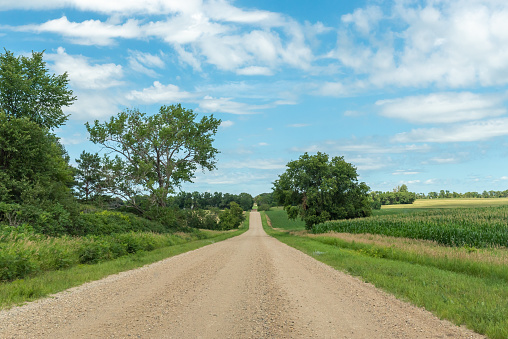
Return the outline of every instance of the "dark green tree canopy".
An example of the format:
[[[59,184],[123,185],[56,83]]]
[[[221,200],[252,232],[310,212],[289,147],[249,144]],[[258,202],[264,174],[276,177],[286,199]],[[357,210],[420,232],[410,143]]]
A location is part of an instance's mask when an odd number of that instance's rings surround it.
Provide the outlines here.
[[[67,116],[62,112],[62,107],[71,105],[76,98],[71,90],[67,89],[68,81],[67,72],[61,75],[49,74],[43,59],[43,52],[33,52],[31,57],[22,56],[16,57],[8,50],[0,56],[0,109],[5,111],[7,117],[12,118],[26,117],[43,127],[50,129],[57,128],[67,120]]]
[[[9,203],[22,203],[31,199],[55,199],[59,192],[63,194],[71,191],[67,188],[73,182],[73,173],[68,163],[67,154],[55,136],[42,127],[27,118],[20,118],[8,119],[5,113],[0,111],[0,200]]]
[[[369,187],[363,182],[359,183],[356,168],[351,164],[346,162],[343,157],[335,157],[330,160],[327,154],[319,152],[315,155],[310,155],[306,153],[297,160],[288,163],[286,171],[273,183],[274,197],[275,201],[284,206],[289,218],[294,219],[299,216],[305,221],[307,229],[311,229],[313,225],[329,220],[369,216],[371,213]]]
[[[86,124],[92,142],[102,145],[117,156],[113,159],[105,158],[104,168],[105,186],[113,194],[121,196],[129,201],[133,207],[140,208],[135,200],[137,196],[148,193],[153,204],[162,207],[166,206],[168,195],[184,182],[192,182],[195,171],[199,168],[210,170],[215,169],[215,157],[218,152],[213,146],[214,136],[221,121],[211,116],[204,116],[200,121],[196,121],[197,114],[190,110],[184,108],[179,104],[168,106],[162,106],[157,114],[150,116],[137,110],[127,110],[111,118],[108,122],[100,123],[96,120],[94,125]]]

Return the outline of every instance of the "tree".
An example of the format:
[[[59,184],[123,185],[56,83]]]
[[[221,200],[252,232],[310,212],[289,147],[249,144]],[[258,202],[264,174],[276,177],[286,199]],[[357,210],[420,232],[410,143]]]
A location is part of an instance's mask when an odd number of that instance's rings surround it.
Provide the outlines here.
[[[238,196],[238,200],[237,202],[244,211],[248,211],[252,209],[254,203],[254,199],[253,198],[250,194],[246,193],[240,193]]]
[[[80,158],[75,160],[78,165],[76,173],[76,186],[78,190],[79,197],[88,202],[90,198],[96,197],[94,195],[100,194],[101,188],[102,169],[100,156],[97,153],[93,154],[83,151],[80,156]]]
[[[368,193],[369,188],[364,182],[358,183],[356,168],[351,164],[346,162],[343,157],[335,157],[330,160],[327,154],[319,152],[315,155],[303,154],[298,160],[289,162],[286,170],[274,183],[274,200],[284,206],[289,218],[295,219],[299,216],[305,221],[307,229],[311,229],[313,225],[329,220],[363,217],[371,215],[371,199]]]
[[[22,56],[16,57],[10,52],[5,50],[4,54],[0,54],[0,109],[4,110],[8,119],[26,117],[41,126],[50,130],[58,127],[66,121],[68,117],[62,112],[62,107],[71,105],[76,99],[72,91],[67,88],[68,82],[67,72],[61,75],[49,74],[43,59],[43,52],[33,52],[31,57]]]
[[[48,221],[51,225],[44,224],[46,228],[56,226],[50,216],[68,214],[62,206],[68,207],[72,199],[70,192],[70,187],[73,182],[73,170],[68,163],[68,156],[56,137],[47,130],[27,118],[8,118],[4,112],[0,111],[0,221],[5,220],[11,224],[16,224],[20,222]]]
[[[107,155],[104,162],[106,187],[111,194],[118,195],[129,201],[130,205],[143,213],[144,211],[136,202],[136,197],[148,192],[152,204],[159,207],[166,207],[168,195],[172,193],[184,182],[192,182],[196,170],[200,167],[204,170],[215,170],[215,157],[218,152],[212,145],[216,131],[221,121],[211,116],[202,118],[199,122],[195,121],[197,114],[179,105],[162,106],[157,114],[149,116],[137,110],[126,110],[111,118],[108,122],[100,123],[96,120],[93,126],[85,123],[92,142],[99,144],[117,155],[111,160]]]
[[[243,214],[243,209],[235,202],[230,202],[230,208],[227,208],[223,211],[219,213],[219,227],[223,230],[228,230],[239,227],[245,217]]]

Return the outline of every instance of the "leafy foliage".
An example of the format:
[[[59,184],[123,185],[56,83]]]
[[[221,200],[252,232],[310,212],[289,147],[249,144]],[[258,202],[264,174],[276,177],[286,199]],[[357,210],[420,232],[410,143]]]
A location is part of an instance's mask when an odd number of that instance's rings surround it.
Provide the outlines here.
[[[61,75],[49,74],[43,59],[43,52],[33,52],[31,57],[22,56],[16,57],[8,50],[0,56],[0,110],[3,110],[9,119],[26,117],[40,126],[49,129],[57,128],[67,120],[67,116],[62,112],[62,107],[71,105],[76,98],[71,90],[67,89],[68,81],[67,72]]]
[[[207,192],[201,193],[195,191],[193,192],[180,192],[170,198],[170,205],[176,206],[180,208],[198,209],[205,208],[205,209],[216,208],[223,209],[229,207],[231,202],[236,202],[245,211],[251,210],[253,206],[253,199],[251,195],[247,193],[240,193],[239,195],[227,193],[217,192],[211,193]]]
[[[158,114],[149,116],[137,110],[127,110],[111,118],[109,122],[100,123],[96,120],[93,126],[86,124],[92,142],[102,145],[116,154],[115,158],[111,159],[106,156],[104,166],[105,188],[111,194],[120,196],[129,201],[132,206],[143,212],[145,212],[136,201],[136,197],[147,191],[152,204],[162,207],[166,206],[168,195],[183,182],[191,182],[195,172],[199,167],[212,171],[215,167],[215,157],[218,152],[212,145],[213,138],[221,121],[211,116],[202,118],[199,122],[195,121],[197,115],[191,110],[184,109],[181,105],[161,106]]]
[[[65,228],[70,214],[76,208],[70,190],[73,180],[73,170],[68,163],[68,156],[56,137],[45,128],[26,118],[8,118],[5,113],[0,112],[0,222],[6,222],[11,225],[18,225],[23,222],[33,222],[42,227],[51,227],[46,231],[52,234],[59,233],[62,227]]]
[[[238,228],[244,219],[243,211],[241,207],[235,202],[230,202],[230,208],[223,211],[218,215],[220,220],[219,225],[222,230],[228,230]]]
[[[297,160],[288,163],[286,172],[279,176],[279,179],[274,182],[274,200],[284,206],[289,218],[294,219],[299,216],[305,221],[307,229],[311,229],[313,225],[329,220],[362,217],[371,215],[370,198],[368,194],[369,188],[366,184],[357,180],[356,168],[351,164],[346,162],[343,157],[335,157],[330,160],[327,154],[319,152],[315,155],[310,155],[306,153]]]

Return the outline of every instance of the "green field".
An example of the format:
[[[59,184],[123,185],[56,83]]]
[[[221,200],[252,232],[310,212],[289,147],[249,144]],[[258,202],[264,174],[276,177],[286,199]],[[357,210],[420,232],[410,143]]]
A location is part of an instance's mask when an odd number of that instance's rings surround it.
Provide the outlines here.
[[[287,230],[305,230],[305,222],[299,219],[293,220],[288,219],[287,214],[281,207],[275,207],[270,209],[270,211],[265,211],[271,221],[275,227]]]

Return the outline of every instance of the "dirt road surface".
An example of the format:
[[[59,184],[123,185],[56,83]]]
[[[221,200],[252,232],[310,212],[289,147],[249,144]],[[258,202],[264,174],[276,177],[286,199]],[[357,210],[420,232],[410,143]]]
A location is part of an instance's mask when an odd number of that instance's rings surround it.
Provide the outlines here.
[[[250,217],[250,230],[240,236],[204,247],[142,268],[122,273],[57,294],[52,297],[0,312],[0,338],[370,338],[483,338],[473,332],[438,319],[426,311],[406,304],[364,282],[333,269],[267,235],[262,228],[259,212],[251,212]]]

